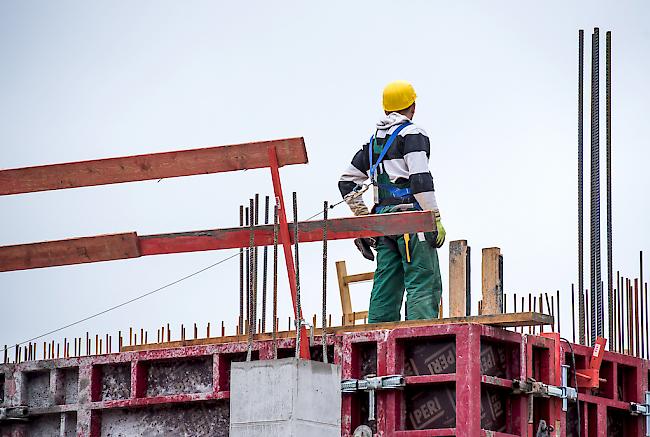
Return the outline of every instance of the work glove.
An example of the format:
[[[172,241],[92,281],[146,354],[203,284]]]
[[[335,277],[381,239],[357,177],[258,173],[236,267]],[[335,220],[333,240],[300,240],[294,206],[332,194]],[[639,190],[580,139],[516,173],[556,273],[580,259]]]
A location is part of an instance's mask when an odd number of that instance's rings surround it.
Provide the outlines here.
[[[372,237],[366,238],[358,238],[354,240],[354,242],[357,248],[361,253],[363,257],[371,261],[375,261],[375,257],[372,248],[376,248],[376,239]]]
[[[436,248],[441,248],[445,241],[446,233],[445,229],[441,222],[439,215],[438,215],[435,222],[437,231],[436,234],[436,239],[435,244]]]

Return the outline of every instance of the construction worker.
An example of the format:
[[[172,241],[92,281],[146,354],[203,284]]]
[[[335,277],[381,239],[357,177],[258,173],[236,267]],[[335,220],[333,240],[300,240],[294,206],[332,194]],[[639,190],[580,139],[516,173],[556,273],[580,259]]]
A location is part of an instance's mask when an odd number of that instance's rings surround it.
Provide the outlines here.
[[[357,239],[355,243],[366,259],[374,260],[373,247],[377,253],[377,265],[371,294],[368,319],[369,323],[400,321],[400,313],[405,289],[407,294],[406,315],[407,320],[438,318],[442,287],[437,250],[444,242],[446,233],[441,221],[434,191],[433,179],[429,169],[430,145],[426,132],[412,122],[416,106],[416,92],[411,84],[402,80],[389,83],[383,91],[383,107],[385,115],[377,124],[373,136],[354,156],[352,161],[339,180],[339,190],[355,216],[414,210],[431,210],[435,216],[435,228],[431,232]],[[360,194],[370,178],[374,195],[374,205],[370,213]]]

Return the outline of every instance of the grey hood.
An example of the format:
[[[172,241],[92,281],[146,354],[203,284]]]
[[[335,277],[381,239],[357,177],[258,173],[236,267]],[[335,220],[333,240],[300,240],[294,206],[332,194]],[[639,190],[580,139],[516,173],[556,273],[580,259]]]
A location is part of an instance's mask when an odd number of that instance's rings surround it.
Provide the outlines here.
[[[376,126],[378,130],[386,130],[395,125],[398,125],[410,120],[405,116],[396,112],[392,112],[381,119],[377,122]]]

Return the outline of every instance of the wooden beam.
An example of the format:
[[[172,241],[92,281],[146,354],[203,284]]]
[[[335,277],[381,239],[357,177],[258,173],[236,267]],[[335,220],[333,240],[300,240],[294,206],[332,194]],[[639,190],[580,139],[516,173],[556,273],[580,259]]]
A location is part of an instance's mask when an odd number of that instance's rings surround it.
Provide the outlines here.
[[[117,235],[128,240],[122,241],[111,236],[87,237],[76,239],[0,247],[0,271],[16,270],[132,258],[140,256],[249,247],[250,229],[243,227],[145,236],[138,237],[135,233]],[[421,232],[432,228],[434,221],[433,214],[426,211],[409,212],[363,216],[328,220],[328,239],[333,240]],[[299,222],[299,242],[322,242],[323,221]],[[254,227],[254,241],[256,246],[273,245],[273,224]]]
[[[337,275],[339,287],[343,318],[344,324],[348,324],[348,318],[352,311],[352,307],[350,293],[348,284],[346,280],[347,274],[347,270],[345,261],[337,261],[336,263]]]
[[[279,140],[255,142],[240,144],[113,158],[84,161],[4,170],[0,170],[0,195],[7,195],[52,190],[158,179],[269,167],[268,150],[269,145],[274,145],[277,152],[279,166],[308,163],[304,138],[291,138]]]
[[[350,326],[327,327],[326,334],[336,334],[346,332],[361,332],[381,330],[387,330],[405,327],[415,327],[446,324],[464,324],[468,323],[479,324],[501,327],[509,327],[532,326],[550,325],[554,323],[554,318],[550,315],[532,312],[515,313],[440,319],[388,322]],[[163,343],[158,343],[141,345],[123,346],[120,351],[124,352],[163,349],[176,348],[180,347],[243,342],[247,341],[247,335],[215,337],[193,340],[174,341]],[[276,338],[280,339],[295,338],[295,330],[276,332]],[[261,333],[254,336],[254,341],[269,341],[273,338],[271,333]],[[322,328],[316,328],[313,334],[317,337],[322,334]]]
[[[368,272],[366,273],[362,273],[350,275],[346,276],[345,279],[346,284],[355,283],[359,283],[373,281],[374,279],[374,272]]]
[[[464,317],[471,315],[470,267],[470,248],[467,244],[467,240],[457,240],[449,242],[449,299],[450,317]]]
[[[140,237],[140,246],[142,255],[149,255],[249,247],[250,229],[238,227],[234,228],[146,236]],[[432,226],[433,216],[430,212],[424,211],[372,215],[328,220],[328,229],[327,234],[328,240],[348,239],[384,235],[398,235],[407,232],[421,232],[428,226]],[[322,241],[323,231],[323,220],[302,222],[299,225],[299,242],[309,242]],[[265,246],[273,244],[273,225],[255,226],[254,242],[256,246]],[[291,242],[293,245],[294,227],[291,222],[289,225]]]
[[[495,247],[491,248],[484,248],[482,251],[482,315],[499,314],[503,312],[503,290],[501,272],[501,257],[499,248]]]
[[[95,262],[139,257],[138,240],[136,233],[116,234],[77,238],[22,245],[17,245],[0,247],[0,271],[10,271]]]

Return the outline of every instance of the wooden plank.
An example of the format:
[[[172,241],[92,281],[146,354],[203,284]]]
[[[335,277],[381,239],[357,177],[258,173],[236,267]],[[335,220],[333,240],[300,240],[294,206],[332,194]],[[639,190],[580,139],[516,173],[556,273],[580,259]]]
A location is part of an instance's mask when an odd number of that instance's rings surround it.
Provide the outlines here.
[[[450,317],[462,317],[470,315],[470,307],[471,303],[469,277],[470,268],[469,259],[469,248],[466,240],[457,240],[449,242],[449,299]]]
[[[136,233],[116,234],[77,238],[24,245],[17,245],[0,247],[0,272],[18,270],[86,263],[120,259],[134,258],[140,256],[138,248],[138,239]]]
[[[536,326],[551,325],[555,322],[553,316],[532,312],[514,313],[439,319],[376,323],[372,324],[364,324],[353,326],[340,326],[327,328],[325,333],[334,334],[346,332],[359,332],[381,330],[387,330],[404,327],[415,327],[446,324],[481,324],[500,327]],[[201,339],[176,341],[141,345],[123,346],[120,352],[175,348],[180,347],[243,342],[247,341],[247,335],[214,337]],[[277,339],[295,338],[295,330],[276,332]],[[272,333],[261,333],[254,336],[255,341],[268,341],[272,339]],[[313,334],[317,337],[322,334],[322,328],[316,328]]]
[[[249,247],[250,231],[247,227],[231,228],[145,236],[138,237],[135,233],[118,235],[128,235],[130,239],[123,241],[109,236],[87,237],[61,241],[0,247],[0,271],[16,270],[131,258],[140,256]],[[425,211],[397,213],[344,218],[328,220],[328,239],[332,240],[374,236],[421,232],[431,228],[434,222],[433,213]],[[322,242],[323,221],[310,221],[299,223],[299,242]],[[273,245],[273,224],[254,227],[254,240],[256,246]],[[293,223],[290,227],[292,236]]]
[[[269,145],[275,145],[280,166],[308,163],[304,138],[290,138],[288,139],[256,142],[141,155],[93,160],[13,169],[0,170],[0,195],[7,195],[52,190],[158,179],[269,167],[268,150]]]
[[[397,235],[409,232],[421,232],[431,228],[426,226],[433,226],[433,214],[427,211],[415,211],[399,213],[372,215],[334,219],[328,220],[328,229],[327,234],[328,240],[348,239],[384,235]],[[232,228],[146,236],[140,237],[140,246],[142,255],[150,255],[248,247],[250,235],[250,229],[237,227]],[[322,241],[323,229],[323,220],[302,222],[299,225],[299,242],[317,242]],[[273,225],[255,226],[254,244],[258,246],[273,245]],[[293,245],[294,228],[293,223],[289,223],[290,238]]]
[[[373,281],[374,279],[374,272],[368,272],[366,273],[361,273],[357,274],[349,275],[345,277],[345,281],[347,284],[354,283],[360,283],[364,282]]]
[[[347,275],[347,270],[345,261],[337,261],[336,263],[337,275],[339,287],[342,310],[343,319],[345,324],[347,324],[349,316],[352,312],[352,308],[349,288],[348,284],[345,279]]]
[[[482,315],[499,314],[503,312],[503,293],[502,282],[500,274],[500,248],[492,247],[494,248],[484,248],[482,252]]]

